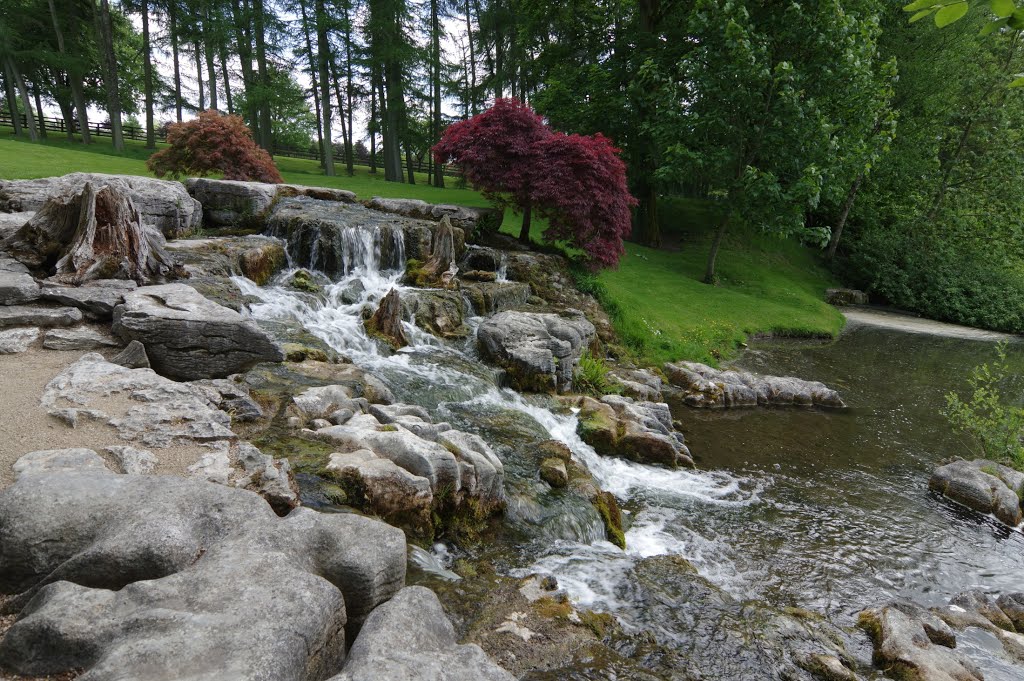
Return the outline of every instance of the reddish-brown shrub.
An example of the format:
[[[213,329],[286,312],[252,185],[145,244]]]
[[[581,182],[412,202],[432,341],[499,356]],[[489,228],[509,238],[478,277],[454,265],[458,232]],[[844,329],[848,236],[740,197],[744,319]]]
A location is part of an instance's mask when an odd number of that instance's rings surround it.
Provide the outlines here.
[[[147,161],[148,168],[158,177],[205,176],[211,174],[222,173],[224,179],[281,183],[283,180],[270,155],[255,144],[250,131],[238,115],[222,115],[213,110],[200,112],[198,118],[187,122],[171,124],[168,128],[167,140],[169,147],[156,152]]]

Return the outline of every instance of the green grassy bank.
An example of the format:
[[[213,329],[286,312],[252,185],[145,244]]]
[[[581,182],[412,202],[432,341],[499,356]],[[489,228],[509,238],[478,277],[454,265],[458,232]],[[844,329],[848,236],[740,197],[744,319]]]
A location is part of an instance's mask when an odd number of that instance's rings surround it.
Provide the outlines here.
[[[701,282],[714,214],[697,201],[667,201],[662,208],[663,227],[674,250],[655,250],[629,244],[618,269],[603,272],[582,282],[597,294],[612,314],[617,330],[641,362],[655,364],[682,359],[712,362],[732,356],[749,335],[764,333],[791,336],[832,336],[842,328],[843,316],[823,302],[824,289],[835,283],[812,251],[795,243],[735,229],[723,245],[718,261],[719,286],[708,286]],[[12,138],[9,129],[0,128],[0,179],[45,177],[79,171],[126,174],[151,175],[144,164],[149,153],[140,142],[127,142],[126,154],[115,154],[106,138],[87,147],[53,136],[38,144]],[[315,161],[282,157],[275,160],[286,182],[349,189],[363,198],[380,196],[479,206],[488,204],[478,192],[453,187],[440,189],[426,185],[426,176],[417,176],[418,185],[385,182],[381,173],[374,175],[358,165],[354,176],[325,177]],[[507,212],[502,231],[518,235],[520,219]],[[543,229],[543,222],[534,225],[535,239]]]

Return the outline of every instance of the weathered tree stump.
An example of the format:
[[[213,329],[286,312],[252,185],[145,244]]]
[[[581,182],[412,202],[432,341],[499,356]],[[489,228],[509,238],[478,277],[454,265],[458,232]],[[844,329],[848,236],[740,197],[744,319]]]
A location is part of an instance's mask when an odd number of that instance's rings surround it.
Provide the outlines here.
[[[392,289],[382,300],[376,312],[364,324],[371,335],[379,338],[389,344],[391,348],[396,350],[409,344],[402,323],[402,306],[400,296],[397,289]]]
[[[444,216],[432,237],[431,256],[423,266],[421,272],[424,278],[436,284],[442,284],[447,288],[454,279],[454,273],[445,280],[444,274],[449,271],[458,271],[454,264],[455,258],[455,243],[453,227],[448,216]]]
[[[17,259],[31,268],[46,271],[62,282],[77,285],[93,279],[130,279],[142,284],[157,283],[182,276],[184,271],[165,250],[165,240],[161,232],[152,226],[143,224],[139,212],[133,204],[128,186],[119,182],[112,182],[96,190],[91,183],[86,183],[81,191],[52,196],[32,218],[8,239],[4,246]]]

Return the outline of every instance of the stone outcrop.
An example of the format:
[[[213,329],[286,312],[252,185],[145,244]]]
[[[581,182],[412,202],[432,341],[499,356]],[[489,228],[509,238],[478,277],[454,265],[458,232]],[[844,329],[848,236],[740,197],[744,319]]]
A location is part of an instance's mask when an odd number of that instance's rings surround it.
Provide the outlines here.
[[[571,311],[564,315],[508,311],[497,314],[482,323],[477,332],[478,348],[484,358],[497,364],[506,370],[513,385],[519,389],[540,392],[565,392],[571,390],[575,367],[581,354],[594,341],[595,327],[580,314],[571,317]]]
[[[860,305],[867,305],[869,301],[868,295],[864,292],[856,289],[840,288],[830,288],[826,290],[825,299],[828,304],[837,306]]]
[[[667,363],[663,369],[671,384],[682,391],[682,398],[688,406],[700,408],[724,408],[770,406],[789,406],[842,408],[846,406],[839,394],[822,383],[787,377],[765,376],[731,370],[719,370],[694,362]]]
[[[192,198],[181,183],[140,176],[112,175],[93,173],[73,173],[65,176],[26,180],[0,180],[0,203],[15,211],[39,211],[48,200],[55,195],[81,192],[86,183],[91,183],[96,189],[115,183],[126,185],[133,203],[140,213],[143,223],[154,226],[168,238],[176,238],[193,231],[201,225],[203,209],[199,202]]]
[[[604,395],[600,401],[590,397],[574,398],[567,400],[570,406],[578,408],[578,432],[583,440],[589,444],[601,455],[616,456],[647,464],[656,464],[673,467],[694,465],[682,434],[674,429],[668,405],[664,403],[644,402],[617,395]]]
[[[453,628],[434,593],[423,587],[414,586],[402,589],[390,600],[376,609],[367,619],[351,649],[343,672],[329,681],[377,681],[385,679],[408,681],[514,681],[515,677],[493,663],[477,644],[458,645]]]
[[[532,294],[530,285],[522,282],[494,282],[485,282],[463,283],[460,290],[463,295],[471,303],[475,316],[490,316],[504,311],[517,309],[526,305]]]
[[[1021,498],[1024,494],[1024,474],[995,462],[986,460],[959,460],[936,468],[929,481],[930,489],[960,504],[982,513],[991,514],[1007,525],[1016,526],[1023,520]]]
[[[374,197],[366,204],[369,208],[379,211],[396,214],[408,217],[439,222],[448,217],[453,226],[468,234],[476,232],[496,232],[500,227],[503,217],[503,212],[490,208],[477,208],[445,204],[430,204],[421,200],[409,199],[394,199]]]
[[[181,283],[148,287],[126,294],[125,303],[114,309],[113,331],[126,341],[137,340],[143,343],[153,368],[163,375],[180,380],[221,377],[244,371],[260,362],[278,362],[284,359],[283,353],[265,332],[236,312],[206,299],[193,288]]]
[[[470,329],[464,324],[463,313],[464,303],[461,292],[436,289],[405,289],[401,299],[403,309],[402,316],[413,321],[418,327],[440,338],[462,338],[468,335]]]
[[[663,402],[663,382],[661,377],[648,370],[623,368],[613,368],[608,373],[607,377],[610,382],[620,387],[624,395],[642,401]]]
[[[859,624],[871,637],[874,647],[873,659],[875,664],[884,669],[895,678],[916,679],[920,681],[982,681],[983,675],[965,656],[955,650],[956,640],[955,634],[941,618],[915,605],[906,603],[891,603],[880,607],[866,610],[860,613]]]
[[[346,190],[286,184],[280,184],[200,178],[190,178],[186,183],[188,193],[202,205],[204,221],[210,227],[240,226],[262,229],[262,222],[275,201],[283,197],[304,196],[327,201],[353,203],[356,199],[356,194]]]
[[[4,607],[19,616],[0,642],[0,658],[8,671],[31,676],[57,675],[77,670],[96,680],[134,678],[158,681],[184,678],[299,681],[327,677],[342,671],[346,646],[375,608],[399,592],[404,582],[407,546],[402,532],[383,523],[351,514],[323,514],[301,508],[280,519],[255,493],[174,477],[120,475],[102,470],[79,470],[23,475],[0,495],[0,515],[5,519],[0,541],[5,570],[0,571],[0,592],[11,595]]]
[[[33,302],[40,297],[40,286],[31,275],[27,267],[18,261],[5,255],[0,251],[0,305],[19,305]]]

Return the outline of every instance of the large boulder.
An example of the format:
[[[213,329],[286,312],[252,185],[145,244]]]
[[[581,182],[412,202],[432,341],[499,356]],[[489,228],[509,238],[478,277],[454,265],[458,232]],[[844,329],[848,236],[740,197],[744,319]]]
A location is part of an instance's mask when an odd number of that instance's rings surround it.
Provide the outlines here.
[[[453,226],[468,234],[479,231],[486,232],[496,232],[500,227],[503,217],[503,212],[490,208],[480,208],[460,206],[448,204],[430,204],[421,200],[374,197],[366,204],[370,208],[379,211],[438,222],[447,216]]]
[[[384,270],[399,271],[404,269],[408,259],[425,260],[429,257],[437,224],[431,221],[415,219],[368,209],[361,205],[324,201],[301,196],[279,199],[270,212],[267,223],[267,233],[285,240],[290,257],[296,265],[323,272],[333,279],[337,279],[359,267],[374,271]],[[453,232],[455,253],[458,258],[464,249],[465,235],[461,229],[455,228]]]
[[[716,408],[774,406],[789,406],[842,408],[846,406],[839,394],[822,383],[789,377],[765,376],[732,370],[720,370],[695,362],[666,363],[664,369],[670,383],[681,390],[683,399],[688,406],[702,408]]]
[[[235,226],[253,219],[258,227],[278,197],[305,196],[323,200],[350,203],[355,202],[356,194],[346,190],[296,185],[199,178],[191,178],[186,181],[187,192],[202,205],[205,223],[212,227]]]
[[[469,329],[463,322],[463,314],[464,300],[460,291],[437,289],[405,289],[401,297],[403,318],[412,319],[418,327],[438,337],[445,338],[462,338],[468,335]]]
[[[385,679],[400,681],[514,681],[515,677],[492,662],[478,645],[458,645],[453,627],[447,618],[435,594],[424,586],[405,587],[389,601],[379,607],[369,616],[351,649],[343,672],[329,681],[377,681]]]
[[[284,358],[282,351],[263,330],[234,311],[208,300],[191,287],[183,284],[169,284],[160,286],[144,287],[125,296],[125,303],[114,309],[113,331],[126,341],[137,340],[143,343],[152,366],[158,373],[179,380],[223,377],[244,371],[261,362],[281,362]]]
[[[913,604],[895,602],[860,612],[859,624],[871,637],[874,648],[873,661],[894,678],[924,681],[983,681],[982,673],[963,655],[955,650],[956,640],[954,632],[936,615]]]
[[[595,336],[595,328],[582,314],[564,315],[507,311],[497,314],[481,323],[477,332],[478,347],[484,358],[496,363],[506,370],[514,386],[522,390],[541,392],[566,392],[571,390],[574,371],[582,352],[589,347]]]
[[[630,398],[616,395],[605,395],[599,400],[589,397],[585,397],[568,400],[569,405],[578,408],[578,432],[583,440],[589,444],[601,455],[616,456],[647,464],[657,464],[672,467],[695,465],[685,444],[683,435],[674,429],[671,414],[666,403],[636,401]]]
[[[526,305],[532,294],[530,285],[522,282],[498,281],[484,282],[463,283],[460,290],[464,297],[471,303],[473,314],[479,316],[489,316],[497,313],[519,308]]]
[[[176,238],[194,230],[201,225],[203,208],[199,202],[192,198],[181,183],[140,176],[112,175],[93,173],[73,173],[65,176],[26,180],[0,180],[0,202],[17,211],[37,211],[54,195],[80,192],[88,182],[98,189],[115,181],[125,184],[130,190],[130,195],[145,224],[152,224],[168,238]]]
[[[934,471],[929,482],[929,488],[960,504],[982,513],[991,514],[1008,525],[1017,526],[1023,520],[1021,498],[1024,494],[1024,474],[997,463],[987,460],[957,461],[941,466]]]
[[[75,670],[96,681],[130,678],[158,681],[175,679],[304,680],[325,678],[342,670],[347,637],[353,637],[374,609],[400,591],[405,578],[406,544],[402,532],[383,523],[351,514],[322,514],[301,508],[280,519],[259,496],[243,490],[173,477],[120,475],[98,469],[24,475],[0,494],[0,555],[4,556],[4,570],[0,571],[0,593],[11,595],[4,606],[19,617],[0,641],[0,659],[8,671],[29,676],[61,675]]]

